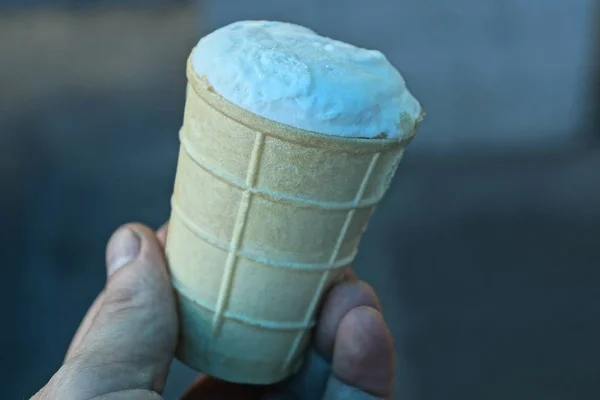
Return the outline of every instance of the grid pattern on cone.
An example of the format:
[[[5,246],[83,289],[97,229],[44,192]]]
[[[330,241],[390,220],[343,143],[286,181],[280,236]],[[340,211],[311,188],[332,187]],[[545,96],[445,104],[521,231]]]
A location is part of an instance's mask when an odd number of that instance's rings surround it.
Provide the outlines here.
[[[225,268],[224,274],[220,288],[212,324],[213,336],[218,336],[219,331],[223,321],[224,312],[230,297],[233,277],[237,263],[241,240],[243,236],[252,197],[252,192],[249,190],[254,186],[260,165],[260,159],[264,143],[264,134],[257,131],[248,168],[245,185],[246,189],[243,193],[236,218],[232,237]]]
[[[321,298],[325,290],[332,271],[348,265],[355,256],[338,260],[339,253],[357,208],[361,203],[367,185],[380,157],[380,153],[374,154],[353,202],[354,207],[348,211],[344,224],[339,234],[328,264],[319,265],[286,262],[282,261],[268,260],[263,257],[247,253],[240,249],[240,243],[243,235],[246,218],[248,214],[252,198],[252,187],[256,179],[260,163],[260,156],[264,143],[264,134],[259,132],[256,136],[245,184],[246,189],[243,194],[237,214],[233,237],[229,245],[213,238],[196,226],[175,201],[172,202],[173,210],[187,227],[200,239],[216,247],[228,251],[228,256],[216,306],[212,308],[209,304],[194,300],[195,305],[213,313],[212,329],[214,337],[218,336],[223,320],[229,319],[241,322],[248,325],[274,330],[294,330],[298,331],[284,363],[286,370],[294,360],[302,340],[308,329],[314,327],[315,323],[312,319]],[[282,268],[318,270],[323,271],[310,305],[302,322],[287,322],[261,320],[227,311],[227,303],[231,293],[231,285],[237,262],[239,257],[243,257],[275,267]],[[183,148],[197,165],[202,165],[201,161],[193,159],[193,151],[187,147],[183,133],[181,136]],[[186,294],[185,286],[176,281],[172,282],[180,293]],[[186,298],[195,299],[190,293]]]
[[[256,262],[270,267],[290,269],[294,270],[323,271],[341,268],[351,263],[354,259],[356,255],[356,251],[349,256],[335,260],[333,263],[325,263],[321,264],[313,263],[304,263],[281,260],[274,260],[246,250],[238,248],[236,252],[238,258],[242,258]],[[185,213],[175,199],[171,199],[171,204],[172,210],[186,227],[189,230],[197,237],[212,246],[225,251],[231,251],[231,245],[213,237],[212,235],[206,232],[200,227],[189,217]]]
[[[275,321],[251,318],[246,315],[242,315],[228,310],[223,310],[221,318],[239,322],[246,325],[272,330],[281,331],[295,331],[308,329],[312,328],[316,325],[316,321],[309,321],[308,326],[304,321],[296,322]],[[171,282],[178,292],[184,296],[196,306],[209,312],[215,314],[215,309],[209,304],[199,300],[182,284],[177,279],[172,279]]]
[[[331,274],[332,268],[328,268],[323,274],[305,317],[304,324],[308,325],[315,314],[318,303],[324,293],[325,286],[329,279],[329,275]],[[347,214],[346,219],[337,239],[336,244],[332,252],[330,259],[330,266],[333,266],[337,258],[345,238],[349,227],[356,211],[355,209],[351,209]],[[380,157],[380,153],[375,153],[362,181],[354,200],[354,204],[360,204],[372,173]],[[298,350],[303,337],[308,332],[304,331],[299,331],[291,347],[284,363],[286,370],[290,365],[294,359]]]
[[[228,184],[248,192],[253,195],[261,197],[271,201],[285,202],[298,207],[312,208],[333,211],[347,211],[355,209],[368,208],[377,205],[383,197],[384,193],[379,193],[376,197],[362,198],[358,203],[354,200],[349,202],[334,202],[295,196],[285,193],[254,187],[248,187],[246,183],[241,179],[218,168],[208,165],[204,162],[201,162],[199,157],[185,136],[183,129],[180,133],[180,141],[185,151],[192,161],[200,168],[214,177]]]
[[[194,292],[195,286],[186,286],[187,279],[193,275],[181,275],[182,281],[172,275],[173,284],[180,294],[206,313],[208,342],[201,345],[201,350],[217,339],[228,336],[230,322],[256,328],[265,339],[269,334],[282,335],[277,359],[282,370],[289,371],[294,369],[300,352],[307,341],[310,329],[315,326],[314,315],[325,292],[337,276],[336,271],[349,264],[355,258],[357,227],[363,226],[365,215],[369,215],[388,187],[371,178],[376,176],[380,178],[383,173],[376,168],[389,170],[391,153],[384,151],[371,152],[363,160],[354,188],[348,194],[345,201],[329,201],[270,190],[267,185],[260,187],[258,182],[263,154],[279,147],[268,147],[271,133],[245,125],[244,134],[248,145],[242,154],[246,155],[236,175],[232,174],[228,165],[219,165],[219,160],[206,156],[204,148],[196,148],[200,136],[213,132],[213,126],[196,122],[215,112],[223,115],[226,120],[232,120],[219,109],[205,99],[191,86],[188,93],[188,102],[201,102],[205,108],[202,114],[191,114],[185,117],[189,124],[184,126],[180,133],[181,148],[180,163],[187,162],[185,173],[202,174],[203,183],[218,182],[221,188],[226,187],[236,191],[240,197],[228,212],[232,217],[233,229],[214,229],[203,230],[204,225],[190,212],[203,203],[179,203],[175,193],[172,199],[172,211],[178,225],[202,243],[204,251],[212,247],[223,255],[220,280],[214,280],[215,297],[199,297]],[[248,225],[261,201],[268,204],[284,204],[288,207],[315,212],[336,213],[339,217],[339,223],[330,225],[332,232],[328,233],[331,243],[319,259],[286,259],[282,257],[274,257],[268,252],[256,252],[256,248],[247,248],[245,241],[249,235]],[[295,316],[279,312],[261,315],[250,313],[242,307],[235,307],[235,288],[239,286],[248,268],[248,262],[275,269],[269,276],[293,272],[314,277],[314,282],[307,285],[308,279],[301,284],[306,288],[305,302],[297,304]],[[236,130],[236,126],[226,125],[229,133]],[[397,164],[402,154],[401,150],[392,163]],[[371,190],[369,186],[376,187],[381,190]],[[222,343],[231,343],[228,338]],[[178,265],[184,265],[182,258]]]

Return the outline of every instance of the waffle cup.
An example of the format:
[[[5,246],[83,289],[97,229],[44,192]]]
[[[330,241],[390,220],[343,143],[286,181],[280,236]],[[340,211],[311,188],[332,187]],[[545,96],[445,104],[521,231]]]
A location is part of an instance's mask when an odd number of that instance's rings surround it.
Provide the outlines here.
[[[362,235],[373,212],[388,188],[410,137],[402,141],[387,139],[354,139],[317,134],[274,122],[244,110],[221,97],[206,80],[195,73],[189,57],[187,68],[188,83],[183,126],[180,132],[180,148],[166,251],[179,308],[181,330],[177,356],[182,362],[199,371],[228,381],[255,384],[269,384],[282,380],[299,369],[315,323],[315,317],[325,293],[342,276],[343,268],[353,261]],[[414,135],[418,123],[407,116],[402,121]]]

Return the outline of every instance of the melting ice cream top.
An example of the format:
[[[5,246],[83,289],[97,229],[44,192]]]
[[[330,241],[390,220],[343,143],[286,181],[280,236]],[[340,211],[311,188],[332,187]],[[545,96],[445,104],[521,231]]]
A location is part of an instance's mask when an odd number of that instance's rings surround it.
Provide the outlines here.
[[[196,47],[192,56],[192,64],[198,76],[205,76],[217,92],[235,105],[268,119],[298,128],[329,135],[372,138],[377,137],[401,138],[411,134],[414,123],[420,116],[421,106],[408,90],[402,76],[379,51],[363,49],[343,42],[320,36],[311,30],[294,24],[264,21],[242,21],[223,27],[202,38]]]

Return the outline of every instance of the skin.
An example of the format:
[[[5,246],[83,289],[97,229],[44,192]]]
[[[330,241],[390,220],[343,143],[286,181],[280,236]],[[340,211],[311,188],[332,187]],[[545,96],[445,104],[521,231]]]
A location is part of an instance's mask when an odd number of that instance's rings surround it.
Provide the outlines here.
[[[164,251],[167,229],[166,225],[156,232],[140,224],[128,224],[118,229],[109,240],[106,257],[108,279],[106,285],[86,314],[70,345],[63,364],[50,380],[32,399],[37,400],[61,399],[102,400],[160,400],[175,349],[178,332],[178,320],[172,288],[169,282]],[[343,280],[330,290],[323,305],[315,331],[313,344],[303,368],[297,375],[282,383],[268,387],[256,387],[229,383],[202,375],[183,395],[182,400],[252,399],[329,400],[367,400],[388,399],[392,397],[394,370],[394,353],[391,335],[381,313],[380,303],[373,289],[348,269]]]

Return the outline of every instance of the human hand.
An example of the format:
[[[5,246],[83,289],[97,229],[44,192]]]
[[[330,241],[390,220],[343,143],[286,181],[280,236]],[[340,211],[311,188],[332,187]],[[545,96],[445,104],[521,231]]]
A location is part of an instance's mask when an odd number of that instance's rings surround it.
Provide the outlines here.
[[[63,364],[50,380],[32,399],[37,400],[63,399],[68,400],[153,400],[160,399],[174,354],[178,332],[178,320],[173,291],[169,281],[164,254],[166,227],[155,233],[141,224],[129,224],[117,230],[108,243],[106,256],[108,280],[106,286],[89,309],[72,341]],[[295,376],[280,384],[264,387],[234,384],[203,376],[183,396],[184,400],[250,399],[331,400],[345,399],[352,400],[386,399],[392,396],[394,369],[394,354],[391,336],[381,314],[379,301],[371,288],[348,270],[345,280],[330,291],[322,308],[314,336],[313,346],[301,371]]]

